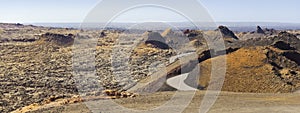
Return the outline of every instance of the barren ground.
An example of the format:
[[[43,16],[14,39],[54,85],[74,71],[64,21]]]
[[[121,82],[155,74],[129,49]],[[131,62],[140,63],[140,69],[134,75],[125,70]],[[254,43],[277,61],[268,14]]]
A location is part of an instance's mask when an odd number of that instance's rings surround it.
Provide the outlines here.
[[[300,105],[300,94],[264,94],[242,93],[234,93],[222,92],[215,103],[209,111],[209,113],[245,113],[262,112],[283,113],[295,113],[300,111],[299,105]],[[123,99],[119,100],[115,100],[116,104],[113,103],[109,100],[91,101],[89,105],[91,107],[91,111],[84,103],[79,103],[50,108],[46,108],[35,111],[29,113],[61,113],[70,113],[70,112],[74,113],[89,112],[93,111],[99,113],[107,113],[126,112],[119,108],[118,109],[118,105],[135,110],[149,110],[149,108],[154,108],[161,105],[166,103],[172,97],[175,92],[161,92],[145,96],[141,96],[134,98]],[[161,110],[160,112],[170,113],[173,112],[180,112],[178,108],[184,105],[180,104],[185,102],[189,96],[192,96],[193,92],[177,92],[180,96],[173,99],[174,103],[171,105],[167,105],[167,109]],[[194,96],[188,107],[184,109],[183,113],[198,113],[200,104],[204,96],[205,92],[199,91]]]

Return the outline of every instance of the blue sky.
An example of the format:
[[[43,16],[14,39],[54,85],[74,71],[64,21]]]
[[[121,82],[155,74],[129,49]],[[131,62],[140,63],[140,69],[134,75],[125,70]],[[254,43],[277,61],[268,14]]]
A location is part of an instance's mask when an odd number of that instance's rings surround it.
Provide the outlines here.
[[[25,23],[63,23],[82,22],[86,16],[99,2],[99,0],[1,0],[0,7],[0,22]],[[208,11],[215,21],[222,22],[277,22],[296,23],[300,23],[300,13],[299,15],[300,7],[300,0],[200,0],[202,4]],[[164,18],[165,21],[185,21],[181,17],[171,12],[165,11],[161,11],[158,9],[140,9],[136,11],[132,11],[120,16],[119,20],[124,21],[137,21],[143,18],[157,17],[158,19],[162,15],[167,18]],[[139,13],[149,15],[149,17],[138,17]],[[179,4],[184,4],[183,0],[173,0]],[[196,15],[198,11],[194,11]],[[189,8],[188,5],[184,7]],[[121,0],[125,2],[126,0]],[[116,6],[111,7],[117,7],[117,3]]]

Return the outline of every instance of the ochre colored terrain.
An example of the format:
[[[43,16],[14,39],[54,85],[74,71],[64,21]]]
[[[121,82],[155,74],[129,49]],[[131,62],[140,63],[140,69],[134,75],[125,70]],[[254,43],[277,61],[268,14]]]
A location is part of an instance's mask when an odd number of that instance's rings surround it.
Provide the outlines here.
[[[250,48],[242,48],[226,56],[227,62],[227,69],[224,84],[222,90],[225,91],[242,92],[265,93],[286,92],[290,92],[295,89],[295,85],[287,84],[276,71],[275,67],[269,63],[267,53],[271,51],[268,47],[252,47]],[[211,71],[211,61],[219,58],[217,57],[205,61],[199,64],[201,68],[200,76],[199,85],[203,87],[207,87],[210,79]],[[282,69],[281,72],[282,72],[289,69]],[[277,48],[272,48],[275,49]]]

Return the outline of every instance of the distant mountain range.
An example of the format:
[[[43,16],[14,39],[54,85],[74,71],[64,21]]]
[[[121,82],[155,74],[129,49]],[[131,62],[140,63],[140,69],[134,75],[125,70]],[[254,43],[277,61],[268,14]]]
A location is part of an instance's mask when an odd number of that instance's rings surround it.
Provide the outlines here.
[[[218,26],[222,25],[226,26],[232,30],[235,31],[241,32],[254,31],[258,25],[262,27],[263,28],[273,28],[279,30],[300,30],[300,23],[286,23],[266,22],[215,22],[217,23],[209,22],[210,23],[198,22],[194,23],[188,22],[174,22],[162,23],[156,22],[153,22],[149,23],[108,23],[110,24],[102,23],[51,23],[31,23],[31,25],[43,26],[52,27],[73,28],[83,28],[79,26],[84,26],[84,28],[95,29],[100,29],[104,28],[111,29],[135,29],[156,30],[164,30],[171,27],[176,28],[180,30],[189,29],[196,29],[195,24],[202,27],[197,29],[206,30],[212,30],[217,29]]]

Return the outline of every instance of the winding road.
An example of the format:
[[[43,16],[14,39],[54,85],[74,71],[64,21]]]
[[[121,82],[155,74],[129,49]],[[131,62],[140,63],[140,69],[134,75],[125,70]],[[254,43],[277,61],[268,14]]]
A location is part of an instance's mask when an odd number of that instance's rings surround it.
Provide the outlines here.
[[[183,91],[193,91],[198,89],[192,87],[188,85],[184,82],[187,78],[189,74],[190,73],[185,73],[174,77],[172,77],[166,80],[168,81],[166,81],[167,85],[168,85],[178,90]],[[170,59],[170,63],[172,63],[176,61],[178,59],[192,54],[196,54],[193,52],[189,53],[186,53],[171,57]]]
[[[184,82],[188,76],[188,73],[183,74],[175,76],[176,77],[167,78],[167,74],[165,73],[174,72],[174,70],[181,68],[182,65],[186,65],[190,63],[192,61],[196,59],[197,59],[196,55],[191,55],[196,53],[192,52],[190,53],[186,53],[174,56],[170,58],[170,65],[169,65],[162,70],[166,70],[164,71],[158,71],[148,78],[145,79],[141,81],[134,86],[128,89],[127,91],[131,92],[142,93],[151,93],[155,92],[160,89],[163,84],[165,83],[170,86],[178,90],[189,91],[193,90],[193,91],[198,89],[191,87]]]
[[[184,81],[188,77],[189,73],[184,73],[186,74],[183,74],[167,79],[166,83],[170,86],[178,90],[183,91],[194,91],[199,89],[197,89],[192,87],[186,84]]]

